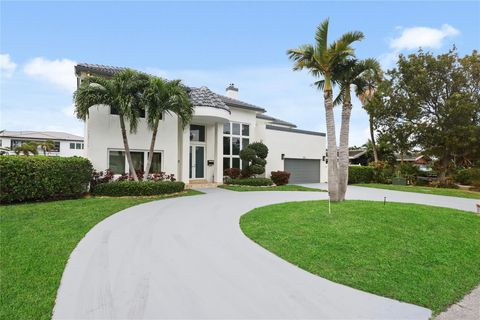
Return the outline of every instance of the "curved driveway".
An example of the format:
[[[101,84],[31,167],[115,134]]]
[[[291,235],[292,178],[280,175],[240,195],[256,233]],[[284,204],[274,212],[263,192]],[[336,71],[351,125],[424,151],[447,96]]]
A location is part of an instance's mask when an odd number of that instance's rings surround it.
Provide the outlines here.
[[[176,198],[147,203],[124,210],[106,219],[94,227],[73,251],[63,275],[54,310],[54,319],[90,319],[195,318],[199,319],[254,318],[378,319],[429,319],[430,311],[424,308],[381,297],[337,284],[304,271],[270,253],[244,236],[239,227],[239,217],[253,208],[278,202],[326,199],[327,193],[309,192],[235,192],[219,189],[208,189],[206,195]],[[475,204],[474,200],[413,194],[384,190],[350,187],[348,198],[382,200],[385,193],[390,201],[418,202],[467,209]]]

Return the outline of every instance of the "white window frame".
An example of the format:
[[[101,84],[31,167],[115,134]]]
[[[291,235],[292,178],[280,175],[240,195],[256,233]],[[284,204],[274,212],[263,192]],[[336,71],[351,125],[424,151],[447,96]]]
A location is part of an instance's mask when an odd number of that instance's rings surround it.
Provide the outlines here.
[[[222,137],[226,137],[230,138],[229,144],[230,142],[230,154],[228,155],[223,154],[224,150],[223,149],[223,138],[222,139],[222,168],[223,166],[223,159],[225,158],[229,158],[229,167],[232,168],[233,160],[234,158],[238,158],[239,160],[240,165],[240,169],[243,170],[243,164],[241,158],[240,160],[240,155],[233,155],[233,138],[239,138],[240,140],[240,152],[245,147],[243,144],[243,139],[248,139],[250,145],[252,134],[251,136],[252,128],[252,124],[250,123],[245,122],[231,121],[230,123],[229,121],[230,129],[230,133],[228,134],[223,133],[223,127],[222,130]],[[240,124],[240,133],[238,136],[237,134],[233,134],[233,123]],[[242,133],[242,129],[243,125],[248,125],[249,127],[249,135],[245,137]]]
[[[125,152],[125,171],[127,171],[123,173],[129,173],[130,171],[125,149],[119,148],[108,148],[107,151],[107,169],[110,168],[110,156],[109,158],[110,151],[118,151]],[[144,162],[143,173],[144,171],[145,173],[148,160],[148,156],[149,150],[143,149],[130,149],[130,152],[143,152],[144,156]],[[164,150],[153,150],[153,153],[161,153],[161,171],[165,173],[164,166],[165,159],[164,154]]]

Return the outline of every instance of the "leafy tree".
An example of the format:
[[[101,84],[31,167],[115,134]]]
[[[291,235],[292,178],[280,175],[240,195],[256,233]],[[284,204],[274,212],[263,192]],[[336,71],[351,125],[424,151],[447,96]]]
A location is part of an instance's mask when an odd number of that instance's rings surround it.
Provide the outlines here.
[[[344,195],[339,194],[339,180],[338,176],[339,172],[338,161],[336,156],[338,151],[337,147],[335,129],[333,94],[333,80],[337,66],[348,58],[354,56],[354,50],[351,45],[356,41],[362,40],[364,37],[363,33],[356,31],[343,34],[340,38],[329,45],[327,40],[329,24],[329,20],[325,19],[318,27],[315,36],[315,44],[307,44],[295,49],[289,49],[287,53],[290,59],[294,61],[294,70],[299,70],[306,69],[316,78],[323,77],[323,85],[316,83],[323,90],[327,132],[327,146],[330,156],[328,164],[328,186],[330,197],[332,201],[339,201],[344,199]]]
[[[84,120],[89,117],[89,108],[95,105],[108,105],[117,109],[119,116],[120,125],[123,142],[127,159],[129,166],[129,170],[135,181],[139,180],[133,164],[129,147],[126,128],[126,121],[128,121],[130,129],[130,134],[136,132],[140,113],[143,108],[142,103],[142,94],[148,84],[150,76],[128,69],[117,73],[112,78],[92,77],[88,77],[83,80],[81,86],[74,92],[75,110],[77,118]]]
[[[395,69],[388,71],[389,87],[385,92],[383,122],[384,131],[394,136],[397,148],[402,149],[407,148],[407,144],[420,147],[425,154],[437,159],[436,165],[439,171],[439,178],[444,181],[448,170],[459,159],[470,163],[478,161],[480,142],[480,58],[477,51],[460,59],[455,48],[454,48],[448,52],[437,56],[421,50],[408,56],[400,56]]]
[[[151,77],[148,87],[145,90],[142,100],[143,105],[145,106],[147,117],[147,122],[149,127],[152,131],[152,136],[146,170],[144,174],[145,181],[148,177],[153,158],[154,148],[158,131],[159,122],[163,114],[175,114],[182,126],[186,126],[191,120],[194,110],[185,87],[182,85],[180,80],[168,81],[158,78]]]

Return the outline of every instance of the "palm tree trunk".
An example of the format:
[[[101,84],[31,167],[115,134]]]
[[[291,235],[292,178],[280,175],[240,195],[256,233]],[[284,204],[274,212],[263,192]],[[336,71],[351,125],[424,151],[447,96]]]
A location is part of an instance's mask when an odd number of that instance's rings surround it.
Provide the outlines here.
[[[147,163],[146,170],[144,174],[144,180],[147,180],[150,169],[153,159],[154,148],[156,140],[157,133],[158,131],[159,119],[158,117],[155,121],[154,127],[153,129],[151,141],[148,158]]]
[[[370,115],[369,119],[370,135],[372,146],[374,159],[374,163],[377,164],[378,162],[378,156],[377,149],[376,145],[374,128],[373,123],[373,115]]]
[[[130,173],[133,177],[135,181],[138,181],[138,177],[135,171],[132,160],[128,142],[127,136],[124,119],[122,115],[119,115],[122,135],[124,146]]]
[[[352,105],[348,96],[345,99],[342,110],[342,118],[340,135],[339,154],[339,179],[338,186],[339,192],[339,201],[345,200],[345,194],[347,189],[348,179],[349,157],[349,125],[351,114]],[[348,87],[346,90],[350,90]]]
[[[328,186],[329,196],[332,201],[338,201],[338,161],[336,139],[335,126],[332,95],[332,90],[325,90],[324,95],[325,111],[326,117],[327,137],[328,159]]]

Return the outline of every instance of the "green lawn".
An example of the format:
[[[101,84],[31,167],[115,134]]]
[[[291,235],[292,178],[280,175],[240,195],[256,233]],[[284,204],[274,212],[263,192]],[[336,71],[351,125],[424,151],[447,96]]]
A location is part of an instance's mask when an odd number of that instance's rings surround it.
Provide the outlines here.
[[[0,319],[50,319],[57,291],[64,268],[70,254],[76,245],[93,226],[110,215],[123,209],[139,204],[168,197],[201,194],[193,189],[181,194],[159,197],[149,197],[91,198],[1,206],[0,211]]]
[[[222,185],[218,187],[220,188],[227,189],[229,190],[241,192],[254,191],[306,191],[323,192],[327,192],[324,190],[315,188],[311,188],[302,186],[294,185],[271,186],[250,186],[228,185]]]
[[[456,189],[438,188],[430,187],[412,186],[408,186],[385,184],[380,184],[371,183],[367,184],[354,184],[358,186],[383,189],[412,192],[428,194],[449,196],[476,199],[480,199],[480,192],[465,190]]]
[[[278,204],[255,209],[241,217],[241,228],[247,236],[265,248],[299,267],[333,281],[369,292],[426,307],[438,313],[460,299],[480,283],[480,217],[465,211],[420,205],[363,201],[348,201],[340,203],[332,203],[332,213],[328,214],[328,203],[324,201],[309,201]]]

